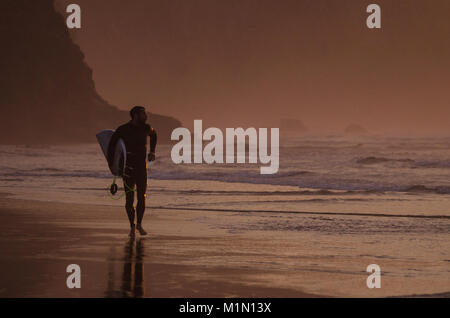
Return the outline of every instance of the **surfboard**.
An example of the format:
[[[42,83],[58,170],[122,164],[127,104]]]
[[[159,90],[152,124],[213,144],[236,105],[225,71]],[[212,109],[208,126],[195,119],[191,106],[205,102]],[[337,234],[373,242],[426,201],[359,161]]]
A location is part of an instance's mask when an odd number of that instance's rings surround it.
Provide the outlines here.
[[[115,148],[113,162],[111,167],[109,167],[111,172],[114,176],[119,176],[120,178],[123,174],[123,172],[126,162],[126,149],[124,141],[120,138],[117,143]],[[112,136],[115,130],[104,130],[95,135],[106,159],[107,161],[108,151],[108,147]]]

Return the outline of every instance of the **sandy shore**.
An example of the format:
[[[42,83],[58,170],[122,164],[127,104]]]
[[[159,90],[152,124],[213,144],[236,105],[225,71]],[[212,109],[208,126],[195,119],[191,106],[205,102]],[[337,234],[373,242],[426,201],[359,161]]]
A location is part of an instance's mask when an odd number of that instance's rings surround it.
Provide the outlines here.
[[[0,297],[208,297],[306,297],[313,296],[296,289],[274,287],[249,280],[244,277],[265,276],[265,271],[228,264],[227,256],[242,253],[237,247],[243,243],[241,239],[215,233],[194,220],[204,214],[160,211],[153,211],[145,216],[149,235],[130,240],[123,208],[105,206],[65,204],[60,203],[7,199],[3,196],[0,200],[0,241],[2,274],[0,280]],[[70,264],[78,264],[81,268],[82,288],[69,290],[66,286],[66,267]],[[222,265],[212,266],[201,260],[205,257],[223,258]]]
[[[283,217],[276,214],[226,213],[207,211],[148,209],[144,222],[149,235],[131,240],[127,237],[128,231],[125,213],[123,207],[32,201],[12,199],[0,195],[0,244],[1,256],[0,297],[260,297],[276,297],[355,296],[370,297],[446,293],[450,288],[448,280],[428,275],[420,276],[396,275],[418,265],[426,272],[426,266],[436,266],[423,261],[420,265],[408,263],[400,259],[385,259],[363,244],[356,249],[350,236],[337,242],[337,237],[297,231],[262,230],[252,225]],[[386,272],[381,289],[367,289],[366,284],[366,266],[373,263],[379,263]],[[80,289],[67,289],[66,284],[66,267],[70,264],[79,264],[82,272]],[[333,249],[355,249],[354,256],[344,258],[335,256]],[[396,248],[394,242],[389,248]]]

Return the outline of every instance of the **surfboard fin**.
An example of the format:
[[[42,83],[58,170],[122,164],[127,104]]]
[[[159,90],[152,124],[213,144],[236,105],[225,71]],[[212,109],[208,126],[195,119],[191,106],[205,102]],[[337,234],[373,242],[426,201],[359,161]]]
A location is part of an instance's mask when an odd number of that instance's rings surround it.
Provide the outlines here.
[[[113,183],[112,185],[111,183],[110,191],[112,195],[115,195],[117,193],[118,189],[118,188],[117,184]]]

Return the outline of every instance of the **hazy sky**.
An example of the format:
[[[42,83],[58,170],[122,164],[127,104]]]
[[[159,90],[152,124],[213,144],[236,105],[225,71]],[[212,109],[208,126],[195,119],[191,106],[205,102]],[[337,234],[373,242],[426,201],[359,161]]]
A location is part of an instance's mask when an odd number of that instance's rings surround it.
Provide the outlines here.
[[[125,109],[134,104],[144,104],[154,112],[178,117],[188,127],[194,119],[204,119],[204,125],[224,127],[253,126],[277,126],[281,118],[298,118],[312,129],[341,129],[350,123],[358,123],[374,131],[440,131],[450,133],[450,0],[388,0],[384,1],[306,0],[131,0],[57,0],[58,8],[64,8],[67,3],[78,3],[82,10],[82,29],[73,32],[73,37],[85,54],[87,63],[93,68],[97,90],[109,103]],[[378,3],[382,10],[382,30],[371,30],[366,27],[366,6],[371,3]]]

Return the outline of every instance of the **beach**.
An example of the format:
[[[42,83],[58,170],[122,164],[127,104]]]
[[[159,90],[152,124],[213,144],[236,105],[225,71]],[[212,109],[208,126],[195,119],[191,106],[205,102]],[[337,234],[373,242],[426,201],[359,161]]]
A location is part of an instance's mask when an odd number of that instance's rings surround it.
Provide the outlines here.
[[[128,239],[128,226],[124,209],[119,206],[80,204],[11,199],[2,193],[0,201],[0,235],[2,274],[0,280],[0,297],[325,297],[375,297],[429,295],[448,295],[449,285],[448,234],[419,237],[405,246],[406,237],[394,234],[378,233],[327,234],[305,229],[308,224],[330,216],[321,215],[181,210],[147,209],[144,224],[150,235]],[[375,263],[382,269],[382,286],[378,289],[369,289],[366,285],[366,266]],[[81,289],[69,289],[66,285],[66,266],[77,263],[81,269]],[[342,225],[355,216],[336,216],[333,223]],[[425,221],[406,218],[405,222],[412,228]],[[377,222],[371,217],[360,217],[359,222]],[[441,255],[443,261],[436,261],[436,255]],[[301,226],[305,226],[304,232],[297,229]],[[289,229],[286,224],[291,224],[293,228]]]
[[[1,264],[0,297],[385,297],[427,295],[434,297],[448,296],[450,289],[450,216],[448,138],[422,139],[376,137],[352,138],[338,137],[305,137],[288,140],[280,147],[280,172],[270,176],[259,174],[259,167],[254,165],[176,165],[170,160],[170,145],[158,145],[156,161],[149,164],[146,209],[143,225],[150,235],[129,241],[123,184],[118,179],[119,192],[113,197],[108,191],[113,180],[98,144],[54,145],[0,145],[0,258]],[[81,267],[81,289],[68,289],[66,267],[75,263]],[[381,268],[381,288],[367,288],[368,269],[372,263]]]
[[[257,241],[247,241],[243,238],[225,234],[226,230],[213,231],[199,221],[206,213],[195,213],[152,211],[146,222],[149,235],[132,240],[128,236],[128,226],[122,209],[105,206],[81,205],[12,200],[1,197],[1,260],[2,268],[0,297],[230,297],[304,297],[313,296],[289,287],[278,287],[265,284],[265,266],[250,266],[240,257]],[[67,289],[66,284],[66,267],[70,264],[79,264],[82,273],[81,289]],[[260,252],[254,250],[253,262],[258,263],[258,259],[266,253],[263,246]]]

